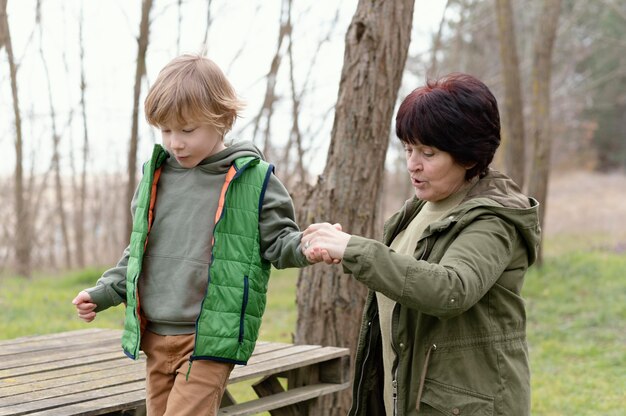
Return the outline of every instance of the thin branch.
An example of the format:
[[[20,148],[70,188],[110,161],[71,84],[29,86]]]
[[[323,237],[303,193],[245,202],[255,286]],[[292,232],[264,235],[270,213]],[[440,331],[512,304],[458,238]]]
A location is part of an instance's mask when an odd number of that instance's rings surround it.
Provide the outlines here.
[[[234,65],[238,61],[246,47],[248,46],[248,40],[251,36],[253,25],[250,23],[248,26],[248,30],[245,38],[246,40],[242,43],[237,51],[231,60],[227,67],[226,73],[230,73]],[[262,6],[258,3],[253,15],[255,17],[259,14],[258,12]]]
[[[208,36],[209,32],[212,22],[212,17],[211,13],[212,9],[212,0],[207,0],[207,7],[206,26],[205,26],[203,42],[202,43],[203,51],[202,55],[204,56],[208,55]]]
[[[289,16],[289,0],[283,0],[281,7],[281,12],[277,45],[276,50],[271,62],[269,71],[266,76],[267,81],[265,95],[263,103],[258,113],[254,118],[253,140],[256,139],[257,133],[260,127],[261,118],[265,118],[264,141],[263,151],[268,161],[271,157],[271,135],[270,135],[274,104],[276,100],[276,96],[275,92],[278,72],[280,68],[283,53],[282,48],[283,42],[285,38],[291,31]]]
[[[450,5],[451,0],[447,0],[442,13],[437,33],[433,41],[430,66],[427,72],[427,74],[433,77],[437,75],[437,65],[438,63],[437,58],[437,54],[441,48],[442,40],[443,28],[445,24],[446,20],[446,13]]]

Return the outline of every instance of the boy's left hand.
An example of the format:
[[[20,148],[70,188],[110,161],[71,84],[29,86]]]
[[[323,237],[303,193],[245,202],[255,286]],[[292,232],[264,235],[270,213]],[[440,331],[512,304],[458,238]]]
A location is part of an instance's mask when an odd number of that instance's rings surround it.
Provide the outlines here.
[[[90,295],[85,291],[81,291],[72,301],[76,308],[78,313],[78,317],[82,320],[88,323],[94,320],[96,316],[95,310],[97,306],[93,301]]]

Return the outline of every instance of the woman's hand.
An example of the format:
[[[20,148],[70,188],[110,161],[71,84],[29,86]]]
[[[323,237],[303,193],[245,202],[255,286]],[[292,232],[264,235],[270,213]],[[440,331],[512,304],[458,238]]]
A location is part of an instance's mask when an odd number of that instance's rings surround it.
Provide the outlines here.
[[[310,262],[315,263],[323,261],[328,264],[336,264],[340,262],[343,257],[346,247],[352,235],[343,232],[340,224],[316,223],[309,226],[303,233],[301,245],[304,254]]]

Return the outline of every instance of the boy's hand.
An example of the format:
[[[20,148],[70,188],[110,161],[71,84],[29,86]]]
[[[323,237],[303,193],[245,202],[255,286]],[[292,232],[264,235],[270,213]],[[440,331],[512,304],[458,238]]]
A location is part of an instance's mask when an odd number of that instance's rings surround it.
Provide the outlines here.
[[[78,312],[78,317],[87,323],[91,322],[95,319],[96,315],[95,309],[97,305],[93,301],[90,296],[86,291],[81,291],[73,300],[72,302],[75,306]]]

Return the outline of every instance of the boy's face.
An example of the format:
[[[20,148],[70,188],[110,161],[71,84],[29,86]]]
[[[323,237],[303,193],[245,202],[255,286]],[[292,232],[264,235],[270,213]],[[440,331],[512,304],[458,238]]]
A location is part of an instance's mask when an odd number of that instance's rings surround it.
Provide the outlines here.
[[[201,161],[225,148],[222,138],[218,131],[212,126],[197,122],[189,122],[181,126],[167,125],[160,126],[164,146],[176,159],[181,166],[185,168],[192,168],[198,165]]]

